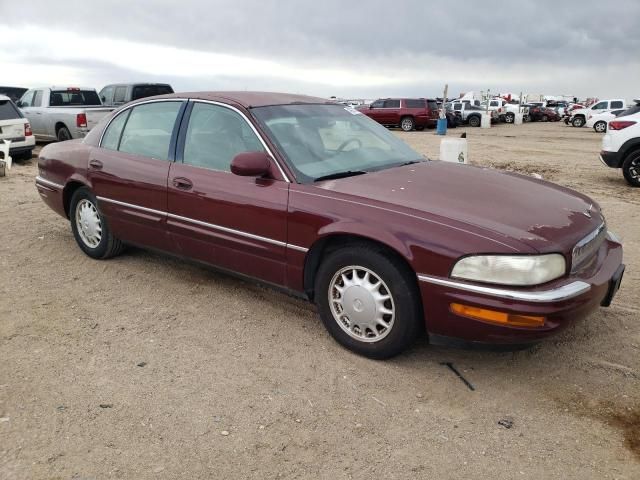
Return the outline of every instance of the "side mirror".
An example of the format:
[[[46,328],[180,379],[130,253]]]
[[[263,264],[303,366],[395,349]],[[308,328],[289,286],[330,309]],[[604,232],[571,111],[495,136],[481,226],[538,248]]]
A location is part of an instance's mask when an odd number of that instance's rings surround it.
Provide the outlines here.
[[[101,96],[101,100],[102,102],[106,102],[106,98],[103,94],[103,96]]]
[[[18,108],[22,108],[23,106],[23,104],[20,100],[16,102],[16,105]]]
[[[236,155],[233,159],[230,166],[232,173],[239,176],[244,176],[261,177],[270,172],[271,157],[265,152],[254,152],[243,152]]]

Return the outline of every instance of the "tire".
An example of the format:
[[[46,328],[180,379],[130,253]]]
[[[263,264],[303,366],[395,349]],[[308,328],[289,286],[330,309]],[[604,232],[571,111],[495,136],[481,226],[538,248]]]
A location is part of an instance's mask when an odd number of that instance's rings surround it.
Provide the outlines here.
[[[513,124],[515,120],[515,114],[511,113],[509,113],[505,115],[505,122],[511,124]]]
[[[543,115],[541,118],[541,121],[544,122],[548,122],[548,120],[549,120],[547,115]]]
[[[60,142],[72,139],[72,137],[67,127],[63,126],[58,129],[57,134],[57,140]]]
[[[406,265],[392,257],[381,247],[364,244],[357,244],[330,252],[322,261],[316,277],[314,296],[320,316],[325,327],[337,342],[355,353],[374,359],[385,359],[395,356],[410,346],[420,333],[423,322],[420,297],[414,274]],[[341,296],[336,288],[345,288],[345,283],[354,281],[354,269],[358,278],[355,285],[349,285]],[[378,305],[372,294],[388,295],[388,299]],[[377,323],[372,327],[376,314],[387,323],[387,327]],[[347,298],[346,308],[342,307],[341,299]],[[379,312],[383,305],[386,312]]]
[[[573,118],[572,123],[573,127],[577,127],[578,128],[582,127],[585,123],[585,119],[581,116],[580,116]]]
[[[476,115],[472,115],[474,116],[469,117],[468,122],[470,127],[479,127],[481,123],[481,118]]]
[[[124,249],[124,244],[118,239],[111,234],[106,218],[99,212],[96,198],[87,187],[81,187],[75,191],[71,199],[69,214],[73,235],[78,245],[83,252],[94,259],[105,259],[113,257],[121,253]],[[84,227],[82,224],[84,216]]]
[[[606,132],[607,128],[607,123],[604,121],[597,121],[594,125],[593,127],[595,131],[599,133],[603,133]]]
[[[415,127],[415,122],[413,118],[409,116],[408,116],[401,118],[400,127],[401,129],[406,132],[412,131]]]
[[[633,187],[640,187],[640,150],[636,150],[627,155],[622,167],[624,177],[627,182]]]

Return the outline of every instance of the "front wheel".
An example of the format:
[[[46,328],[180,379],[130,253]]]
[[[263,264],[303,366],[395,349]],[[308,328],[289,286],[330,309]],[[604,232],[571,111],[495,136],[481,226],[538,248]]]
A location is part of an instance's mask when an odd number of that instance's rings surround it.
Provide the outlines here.
[[[626,160],[624,161],[622,169],[625,180],[633,187],[640,187],[640,150],[636,150],[627,156]]]
[[[603,121],[599,121],[594,124],[594,130],[599,133],[603,133],[606,132],[607,127],[607,123]]]
[[[580,117],[575,117],[572,121],[573,128],[574,127],[578,127],[578,128],[582,127],[585,123],[585,122],[584,118],[579,116]]]
[[[71,199],[70,212],[70,217],[73,235],[78,245],[84,253],[93,258],[98,259],[106,259],[118,255],[124,248],[123,243],[118,239],[112,235],[105,217],[99,212],[96,198],[88,188],[82,187],[75,191]]]
[[[403,117],[401,121],[400,126],[403,131],[408,132],[413,130],[415,126],[415,122],[413,118],[411,117]]]
[[[515,117],[515,116],[513,113],[509,113],[505,115],[505,121],[510,124],[514,123]]]
[[[323,324],[337,342],[356,353],[375,359],[384,359],[397,355],[407,348],[419,334],[422,323],[421,304],[414,273],[399,261],[388,255],[382,248],[366,245],[357,245],[332,252],[324,258],[317,274],[315,286],[315,298]]]

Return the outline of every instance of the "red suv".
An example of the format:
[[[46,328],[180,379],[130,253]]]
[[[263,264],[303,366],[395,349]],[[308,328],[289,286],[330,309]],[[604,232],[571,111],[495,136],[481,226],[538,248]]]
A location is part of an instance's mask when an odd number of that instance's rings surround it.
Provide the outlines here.
[[[403,131],[422,130],[426,127],[435,127],[438,119],[438,107],[435,99],[427,99],[423,98],[411,99],[389,99],[378,99],[368,106],[360,108],[361,112],[383,125],[387,126],[400,127]]]

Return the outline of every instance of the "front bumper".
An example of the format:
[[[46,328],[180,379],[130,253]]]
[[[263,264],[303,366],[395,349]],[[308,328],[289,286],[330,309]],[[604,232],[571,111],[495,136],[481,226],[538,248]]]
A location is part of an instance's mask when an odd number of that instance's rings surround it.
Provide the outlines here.
[[[612,292],[612,279],[621,274],[622,258],[622,245],[607,238],[597,253],[597,261],[586,271],[557,280],[543,286],[528,289],[490,286],[418,274],[427,331],[434,337],[444,337],[458,341],[496,345],[523,345],[537,342],[562,330],[572,323],[585,317],[599,306],[608,304],[619,285],[619,281]],[[461,304],[521,315],[543,316],[547,319],[541,327],[519,327],[496,324],[457,315],[449,308],[452,303]]]

